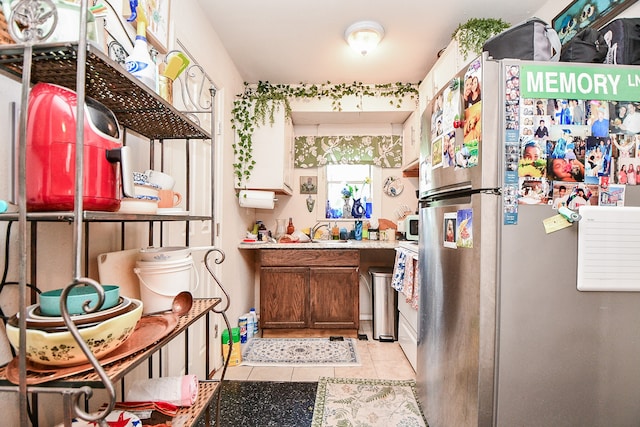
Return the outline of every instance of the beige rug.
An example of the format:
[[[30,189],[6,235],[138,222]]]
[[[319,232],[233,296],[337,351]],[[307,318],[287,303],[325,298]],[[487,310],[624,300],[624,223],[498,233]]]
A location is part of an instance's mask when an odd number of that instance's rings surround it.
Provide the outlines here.
[[[416,398],[415,381],[411,380],[388,380],[345,378],[330,378],[324,377],[319,380],[313,416],[312,427],[337,426],[379,426],[390,427],[398,426],[424,427],[428,426]]]
[[[242,365],[251,366],[307,367],[318,366],[328,367],[333,366],[360,366],[355,339],[346,338],[342,341],[332,341],[328,338],[252,338],[242,351]]]

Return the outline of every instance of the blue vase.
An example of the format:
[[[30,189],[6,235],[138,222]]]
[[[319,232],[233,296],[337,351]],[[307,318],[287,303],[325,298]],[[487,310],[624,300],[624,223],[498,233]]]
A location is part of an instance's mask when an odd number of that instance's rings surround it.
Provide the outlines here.
[[[354,237],[356,241],[358,241],[362,240],[363,221],[358,220],[360,221],[355,221],[354,232]]]
[[[361,218],[363,217],[365,213],[365,209],[361,202],[361,199],[354,199],[353,206],[351,210],[352,217],[355,218]]]

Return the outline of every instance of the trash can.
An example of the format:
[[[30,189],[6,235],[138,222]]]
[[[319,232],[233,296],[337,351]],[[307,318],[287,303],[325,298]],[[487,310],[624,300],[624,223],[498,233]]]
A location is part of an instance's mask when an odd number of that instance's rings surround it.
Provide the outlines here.
[[[379,267],[369,267],[369,273],[371,277],[372,299],[373,325],[373,339],[384,341],[392,342],[397,340],[397,323],[398,318],[397,303],[397,292],[391,287],[392,275],[392,269]]]

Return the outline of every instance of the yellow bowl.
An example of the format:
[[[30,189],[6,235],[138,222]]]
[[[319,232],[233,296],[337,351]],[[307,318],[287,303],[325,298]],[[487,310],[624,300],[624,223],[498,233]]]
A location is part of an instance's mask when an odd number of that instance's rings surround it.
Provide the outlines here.
[[[87,363],[87,358],[69,331],[49,333],[38,329],[26,329],[26,358],[31,361],[42,365],[62,367],[77,365]],[[105,356],[123,343],[133,332],[138,321],[142,315],[143,304],[140,300],[131,299],[132,303],[137,305],[135,309],[117,316],[112,317],[97,325],[79,330],[80,335],[93,353],[99,359]],[[6,330],[9,340],[16,350],[18,351],[20,329],[7,323]]]

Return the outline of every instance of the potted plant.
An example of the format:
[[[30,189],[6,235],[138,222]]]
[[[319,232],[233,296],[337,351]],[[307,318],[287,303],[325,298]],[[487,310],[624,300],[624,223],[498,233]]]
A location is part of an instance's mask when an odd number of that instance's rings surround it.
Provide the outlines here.
[[[512,26],[501,19],[487,18],[472,18],[464,23],[460,24],[452,34],[452,38],[458,42],[458,47],[461,54],[466,57],[470,54],[480,54],[484,43],[491,37]]]

